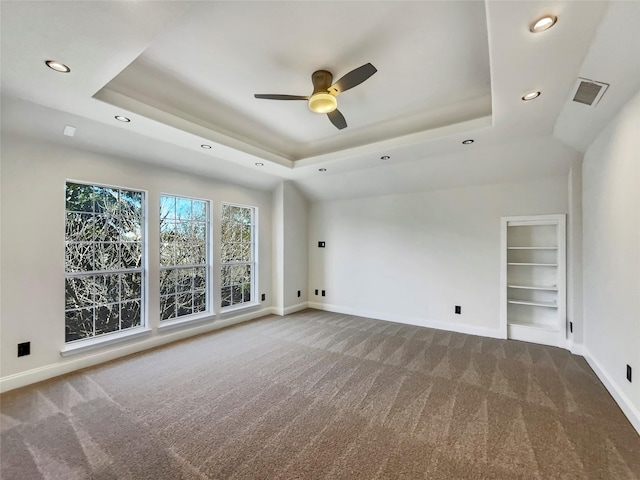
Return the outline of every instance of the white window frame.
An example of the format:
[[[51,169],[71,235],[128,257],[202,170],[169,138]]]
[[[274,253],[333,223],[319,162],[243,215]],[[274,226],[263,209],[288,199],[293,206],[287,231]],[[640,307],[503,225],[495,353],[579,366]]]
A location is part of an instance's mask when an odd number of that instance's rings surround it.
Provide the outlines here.
[[[160,289],[161,285],[159,280],[158,302],[159,300],[159,328],[161,329],[178,326],[183,324],[195,322],[211,318],[214,314],[212,307],[213,303],[212,299],[212,295],[214,283],[213,279],[212,270],[211,240],[212,234],[212,204],[211,200],[192,196],[172,194],[162,192],[159,197],[159,220],[158,224],[159,256],[158,260],[159,270],[159,275],[164,271],[175,269],[198,268],[204,267],[205,271],[205,285],[204,289],[205,297],[205,310],[198,312],[163,320],[162,317],[162,297],[166,296],[161,293]],[[184,199],[195,201],[204,202],[206,211],[205,215],[205,264],[180,265],[162,265],[161,256],[162,240],[161,236],[162,208],[162,201],[163,197],[171,197],[175,199]],[[191,294],[195,294],[195,286],[192,284]]]
[[[66,341],[66,313],[75,309],[67,309],[65,298],[64,319],[64,344],[60,355],[65,356],[90,350],[108,344],[115,343],[150,333],[147,316],[148,288],[147,229],[148,211],[147,213],[148,191],[138,188],[72,179],[65,179],[64,188],[65,193],[64,198],[65,251],[63,259],[65,284],[68,278],[73,278],[97,275],[132,273],[140,273],[141,277],[140,284],[140,325],[124,329],[120,329],[89,337]],[[67,220],[68,212],[66,202],[67,187],[69,183],[94,187],[116,189],[120,191],[129,191],[141,194],[141,222],[140,226],[141,242],[141,260],[140,267],[130,269],[96,270],[88,272],[66,272],[66,246],[69,241],[67,235]],[[119,301],[114,303],[123,303],[122,293],[119,290]],[[95,313],[93,321],[95,327]],[[97,304],[91,307],[96,308]]]
[[[219,268],[220,280],[219,290],[220,294],[220,311],[223,313],[254,307],[260,304],[258,289],[258,225],[258,207],[252,205],[248,205],[229,202],[222,202],[220,209],[220,248],[219,252],[220,258],[220,264]],[[251,210],[251,230],[252,234],[251,241],[251,261],[235,261],[225,262],[223,256],[223,249],[224,243],[222,238],[224,219],[223,212],[225,206],[242,208]],[[250,282],[251,294],[251,300],[246,302],[222,306],[223,300],[223,290],[225,287],[222,272],[223,268],[235,265],[249,265],[251,268],[251,278]]]

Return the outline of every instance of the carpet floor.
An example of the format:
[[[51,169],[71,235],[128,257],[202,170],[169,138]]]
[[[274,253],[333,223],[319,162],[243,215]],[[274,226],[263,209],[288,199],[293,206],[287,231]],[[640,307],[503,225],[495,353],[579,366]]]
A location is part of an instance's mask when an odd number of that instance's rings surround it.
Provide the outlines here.
[[[283,317],[272,316],[172,344],[1,395],[1,479],[78,479],[528,479],[636,479],[640,477],[640,438],[583,358],[560,349],[514,341],[506,341],[311,310]]]

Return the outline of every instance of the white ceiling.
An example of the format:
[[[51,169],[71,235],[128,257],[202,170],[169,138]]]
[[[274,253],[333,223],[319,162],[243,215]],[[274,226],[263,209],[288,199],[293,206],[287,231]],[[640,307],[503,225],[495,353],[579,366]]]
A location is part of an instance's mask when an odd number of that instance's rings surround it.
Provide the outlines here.
[[[484,3],[472,2],[342,2],[337,10],[325,2],[201,2],[192,6],[154,38],[150,46],[104,88],[202,125],[208,125],[233,137],[294,160],[485,116],[491,114],[489,56]],[[313,88],[310,74],[322,68],[334,72],[334,80],[369,61],[379,70],[365,83],[338,97],[339,106],[350,127],[339,132],[324,115],[311,112],[305,102],[255,100],[253,93],[311,95]],[[121,107],[133,105],[123,100]]]
[[[640,90],[640,1],[626,2],[619,1],[611,3],[606,15],[600,24],[587,54],[578,73],[579,77],[610,84],[600,102],[594,107],[571,101],[566,101],[555,123],[554,135],[563,141],[581,152],[585,152],[589,145],[623,105],[627,102],[632,94]]]
[[[316,200],[511,180],[567,173],[576,151],[585,149],[594,135],[640,87],[639,2],[557,2],[537,1],[401,2],[234,2],[129,1],[1,2],[2,52],[2,134],[21,134],[209,176],[257,188],[271,189],[281,180],[294,180],[310,198]],[[253,93],[311,94],[311,73],[318,69],[331,70],[335,79],[369,61],[379,70],[368,81],[338,96],[339,108],[350,126],[338,131],[323,115],[310,112],[305,103],[253,99]],[[599,106],[582,112],[570,98],[578,75],[612,84]],[[530,34],[529,24],[545,12],[558,15],[558,24],[546,33]],[[45,58],[68,63],[73,72],[61,75],[44,67]],[[519,97],[531,89],[544,92],[537,100],[524,103]],[[73,140],[60,134],[67,123],[78,127]],[[133,119],[126,125],[113,120],[119,113]],[[466,137],[476,140],[472,146],[460,144]],[[208,152],[199,147],[204,142],[213,146]],[[386,163],[379,160],[382,155],[392,156]]]

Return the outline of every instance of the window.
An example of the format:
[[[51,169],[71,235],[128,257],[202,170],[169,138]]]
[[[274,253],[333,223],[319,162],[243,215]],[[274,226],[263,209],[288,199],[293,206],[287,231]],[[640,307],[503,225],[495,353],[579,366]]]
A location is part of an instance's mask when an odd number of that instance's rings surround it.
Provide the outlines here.
[[[162,195],[160,201],[160,320],[165,321],[207,311],[207,294],[209,290],[207,248],[209,241],[209,205],[207,201],[166,195]]]
[[[143,212],[144,192],[119,188],[66,182],[65,284],[65,342],[86,339],[143,325],[143,290],[144,271],[143,266],[144,244]]]
[[[221,304],[222,308],[235,306],[252,302],[254,289],[255,271],[255,208],[239,206],[228,204],[222,204],[221,233]]]

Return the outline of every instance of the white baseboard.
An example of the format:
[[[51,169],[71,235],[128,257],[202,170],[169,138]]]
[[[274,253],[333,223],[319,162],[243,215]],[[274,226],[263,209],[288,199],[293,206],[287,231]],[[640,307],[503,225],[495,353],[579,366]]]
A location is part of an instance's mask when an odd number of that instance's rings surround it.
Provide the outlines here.
[[[303,302],[298,304],[284,308],[282,307],[273,307],[273,313],[276,315],[283,316],[298,312],[303,310],[309,308],[309,302]]]
[[[507,338],[513,340],[527,342],[556,347],[565,347],[566,343],[564,340],[560,341],[558,332],[537,328],[528,325],[512,324],[508,324],[507,329]]]
[[[143,340],[119,343],[114,347],[105,349],[98,352],[85,355],[81,354],[73,357],[62,357],[60,362],[5,376],[0,378],[0,393],[15,389],[112,360],[128,355],[197,335],[213,331],[240,323],[267,315],[276,313],[271,306],[223,319],[218,319],[212,322],[178,330],[174,329],[157,332],[151,337]]]
[[[364,317],[400,323],[462,333],[493,338],[504,338],[503,332],[498,329],[492,329],[465,324],[460,324],[416,317],[360,310],[347,307],[321,303],[309,302],[308,307],[320,310]]]
[[[618,382],[614,380],[602,366],[590,353],[586,347],[583,350],[583,355],[585,359],[612,396],[632,425],[640,435],[640,410],[635,406],[618,385]]]
[[[581,344],[571,343],[567,345],[567,349],[573,354],[575,355],[579,355],[585,357],[585,350],[584,345]]]

